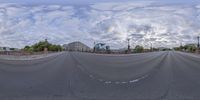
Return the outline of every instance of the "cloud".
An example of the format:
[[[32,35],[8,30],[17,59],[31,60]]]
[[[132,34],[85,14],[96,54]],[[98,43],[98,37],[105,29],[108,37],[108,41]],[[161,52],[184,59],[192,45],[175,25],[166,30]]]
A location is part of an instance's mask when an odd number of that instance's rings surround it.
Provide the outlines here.
[[[58,44],[65,44],[74,41],[80,41],[85,43],[92,47],[94,42],[103,42],[109,44],[113,48],[125,48],[127,43],[127,38],[131,38],[131,43],[133,47],[138,44],[149,47],[151,42],[156,47],[164,46],[171,47],[180,45],[180,43],[184,44],[191,43],[196,43],[196,37],[200,32],[200,11],[199,4],[193,5],[183,5],[179,4],[175,5],[170,5],[156,4],[155,1],[144,2],[142,1],[133,1],[135,2],[100,3],[90,4],[81,6],[67,5],[35,5],[7,4],[0,4],[0,46],[5,46],[22,48],[24,46],[33,44],[38,41],[44,40],[46,38],[51,42]]]

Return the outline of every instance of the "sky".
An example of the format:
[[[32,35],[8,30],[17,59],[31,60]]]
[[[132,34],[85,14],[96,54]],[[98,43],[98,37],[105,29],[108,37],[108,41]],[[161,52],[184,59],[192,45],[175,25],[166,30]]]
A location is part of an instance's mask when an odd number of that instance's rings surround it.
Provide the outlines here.
[[[0,0],[1,3],[17,3],[30,4],[28,5],[33,4],[40,4],[38,5],[43,4],[63,4],[61,5],[66,4],[78,5],[87,4],[102,3],[102,2],[106,3],[107,2],[123,2],[130,1],[128,2],[141,1],[153,1],[151,0]],[[153,0],[157,2],[170,3],[192,3],[200,1],[198,0]]]
[[[198,0],[150,0],[77,0],[7,0],[0,0],[0,47],[9,47],[22,48],[26,45],[31,45],[39,41],[46,39],[55,44],[66,44],[75,41],[80,41],[91,47],[96,43],[101,42],[105,43],[115,49],[120,48],[127,48],[127,39],[130,38],[132,47],[139,45],[149,48],[152,42],[154,47],[173,47],[178,46],[181,44],[197,43],[197,36],[200,35],[200,4]]]

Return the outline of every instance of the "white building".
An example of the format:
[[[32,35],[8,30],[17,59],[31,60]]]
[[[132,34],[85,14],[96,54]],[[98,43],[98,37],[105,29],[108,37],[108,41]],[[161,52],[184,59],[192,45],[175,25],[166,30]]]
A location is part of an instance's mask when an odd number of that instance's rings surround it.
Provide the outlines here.
[[[8,47],[0,47],[0,51],[10,51],[10,48]]]
[[[15,48],[4,47],[0,47],[0,51],[19,51],[19,49]]]
[[[0,47],[0,51],[3,51],[3,47]]]

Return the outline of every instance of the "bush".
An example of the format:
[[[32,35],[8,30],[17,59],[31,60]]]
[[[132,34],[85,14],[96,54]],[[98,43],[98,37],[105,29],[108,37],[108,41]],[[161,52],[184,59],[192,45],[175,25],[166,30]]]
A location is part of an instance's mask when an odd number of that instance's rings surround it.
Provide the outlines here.
[[[142,53],[144,51],[144,47],[139,45],[138,44],[135,48],[135,51],[138,53]]]

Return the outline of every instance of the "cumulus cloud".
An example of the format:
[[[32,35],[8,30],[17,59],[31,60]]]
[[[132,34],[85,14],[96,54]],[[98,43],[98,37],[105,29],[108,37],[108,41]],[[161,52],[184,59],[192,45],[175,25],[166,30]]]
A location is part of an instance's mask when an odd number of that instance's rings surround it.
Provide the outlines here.
[[[102,3],[90,4],[81,6],[69,5],[35,5],[7,4],[0,4],[0,46],[5,46],[21,48],[26,45],[31,45],[38,41],[44,40],[46,38],[51,42],[58,44],[65,44],[74,41],[80,41],[85,43],[92,47],[94,42],[103,42],[109,44],[113,48],[122,48],[126,47],[127,42],[127,38],[130,38],[132,46],[139,44],[149,48],[151,42],[156,47],[164,46],[171,47],[180,45],[180,43],[184,44],[196,42],[196,37],[200,32],[200,9],[199,4],[193,5],[183,5],[179,4],[175,5],[161,5],[155,3],[156,1],[143,2],[141,1],[134,2],[114,3]]]

